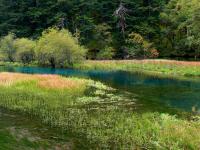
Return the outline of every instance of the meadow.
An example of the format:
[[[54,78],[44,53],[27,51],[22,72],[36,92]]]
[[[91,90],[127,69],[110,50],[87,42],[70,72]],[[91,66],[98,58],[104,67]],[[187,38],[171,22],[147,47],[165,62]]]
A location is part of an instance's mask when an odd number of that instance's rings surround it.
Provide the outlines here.
[[[58,128],[66,134],[70,134],[79,139],[83,149],[195,149],[200,149],[200,138],[199,134],[200,130],[200,119],[197,115],[196,117],[184,118],[164,113],[154,112],[147,112],[139,113],[134,109],[136,106],[136,100],[129,97],[127,93],[120,92],[99,82],[85,79],[71,78],[66,78],[55,75],[31,75],[15,73],[0,73],[0,106],[7,109],[26,114],[30,117],[37,117],[43,123],[53,128],[54,127]]]

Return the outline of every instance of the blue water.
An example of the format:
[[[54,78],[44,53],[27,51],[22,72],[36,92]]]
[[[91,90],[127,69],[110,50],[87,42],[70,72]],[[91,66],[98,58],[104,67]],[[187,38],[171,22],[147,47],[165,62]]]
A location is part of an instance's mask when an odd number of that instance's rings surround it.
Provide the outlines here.
[[[57,74],[65,76],[73,76],[78,77],[87,78],[100,81],[108,85],[118,89],[130,92],[137,100],[140,103],[150,108],[154,109],[154,111],[163,107],[173,108],[189,112],[193,112],[200,113],[200,79],[197,81],[184,80],[168,79],[149,76],[143,74],[135,73],[131,73],[119,71],[112,72],[110,71],[87,71],[68,69],[53,69],[49,68],[29,67],[22,67],[0,66],[0,72],[16,72],[34,74]]]

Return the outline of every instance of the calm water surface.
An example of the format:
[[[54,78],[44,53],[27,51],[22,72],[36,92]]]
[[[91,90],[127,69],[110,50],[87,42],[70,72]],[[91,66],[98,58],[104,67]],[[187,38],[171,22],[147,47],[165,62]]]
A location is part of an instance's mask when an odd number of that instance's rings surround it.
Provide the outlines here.
[[[130,73],[118,71],[114,72],[104,71],[87,71],[68,69],[53,69],[49,68],[29,67],[20,67],[0,66],[0,72],[16,72],[34,74],[57,74],[65,76],[71,76],[87,78],[100,81],[108,85],[118,89],[128,91],[133,94],[137,101],[150,109],[153,109],[153,111],[159,110],[161,108],[166,108],[164,107],[173,108],[189,112],[193,112],[200,113],[200,78],[199,81],[181,80],[162,78],[154,77],[136,73]]]

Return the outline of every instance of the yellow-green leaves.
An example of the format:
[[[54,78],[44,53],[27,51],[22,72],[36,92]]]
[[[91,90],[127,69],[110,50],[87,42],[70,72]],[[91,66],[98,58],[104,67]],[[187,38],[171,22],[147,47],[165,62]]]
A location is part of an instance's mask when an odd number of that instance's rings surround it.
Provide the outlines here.
[[[3,37],[0,41],[0,54],[2,59],[1,60],[9,61],[13,62],[14,60],[14,56],[16,49],[15,51],[14,45],[15,35],[13,33],[9,33],[7,36]]]
[[[35,56],[35,52],[34,50],[36,45],[35,41],[25,38],[20,38],[22,39],[16,39],[15,44],[14,42],[14,46],[16,50],[16,60],[20,62],[27,63],[29,63],[34,60]]]
[[[75,62],[79,62],[84,59],[86,49],[79,45],[77,41],[68,30],[62,29],[63,30],[59,30],[55,28],[51,28],[43,32],[42,36],[39,39],[37,43],[36,50],[38,60],[40,64],[49,64],[53,67],[58,66],[72,65]]]

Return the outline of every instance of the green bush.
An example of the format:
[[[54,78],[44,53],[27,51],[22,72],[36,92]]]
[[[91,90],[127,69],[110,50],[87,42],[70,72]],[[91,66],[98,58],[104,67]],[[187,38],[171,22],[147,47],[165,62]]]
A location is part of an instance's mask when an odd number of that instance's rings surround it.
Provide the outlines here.
[[[18,39],[16,40],[14,45],[16,50],[15,60],[16,60],[25,64],[28,63],[32,62],[34,60],[35,56],[35,54],[34,49],[36,45],[34,41],[24,38],[20,38],[22,39]]]
[[[77,41],[68,30],[62,29],[63,30],[59,30],[55,28],[51,28],[43,32],[42,36],[39,39],[37,43],[36,49],[36,53],[38,61],[40,65],[50,65],[53,67],[62,67],[68,65],[73,65],[74,63],[78,63],[85,58],[86,49],[79,45]]]
[[[115,50],[111,47],[106,47],[106,48],[100,51],[97,55],[97,59],[103,60],[104,59],[108,60],[112,59],[115,54]]]
[[[153,47],[153,44],[143,38],[140,34],[136,33],[132,33],[128,35],[130,36],[129,37],[126,41],[127,46],[125,47],[127,56],[125,57],[130,58],[140,57],[145,58],[155,58],[159,56],[159,54],[157,50]]]
[[[9,33],[7,36],[3,37],[0,41],[0,54],[1,60],[5,61],[9,61],[14,62],[15,60],[14,56],[16,51],[15,46],[14,48],[15,35],[13,33]]]

